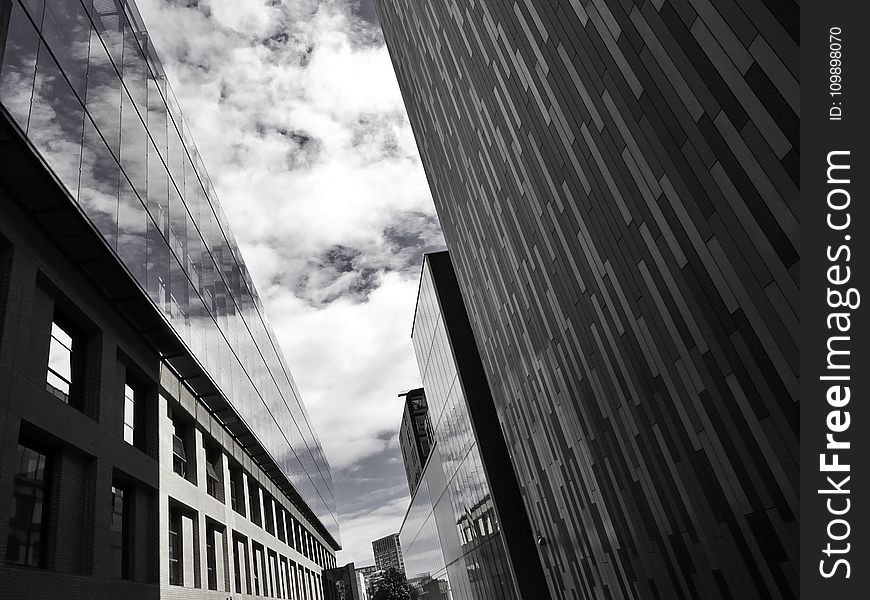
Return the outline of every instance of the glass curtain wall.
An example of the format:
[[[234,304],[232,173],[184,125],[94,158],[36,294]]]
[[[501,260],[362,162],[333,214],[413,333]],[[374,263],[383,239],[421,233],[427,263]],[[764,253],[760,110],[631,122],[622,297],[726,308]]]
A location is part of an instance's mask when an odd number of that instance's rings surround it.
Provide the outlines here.
[[[475,437],[450,339],[439,304],[435,282],[427,259],[424,265],[412,335],[414,347],[425,390],[435,441],[421,481],[402,526],[400,536],[408,578],[418,590],[444,599],[461,600],[511,600],[517,598],[503,538]]]
[[[283,470],[313,512],[338,541],[338,528],[329,466],[264,311],[177,102],[134,4],[123,0],[0,0],[0,102],[50,167],[64,187],[248,425]]]

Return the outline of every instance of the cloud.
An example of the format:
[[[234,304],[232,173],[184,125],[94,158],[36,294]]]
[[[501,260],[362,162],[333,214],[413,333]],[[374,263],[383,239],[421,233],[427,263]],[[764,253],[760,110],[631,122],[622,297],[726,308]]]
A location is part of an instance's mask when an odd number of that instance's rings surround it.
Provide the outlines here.
[[[370,538],[397,531],[408,502],[395,438],[402,412],[398,392],[420,384],[409,336],[423,252],[444,248],[443,241],[410,126],[370,0],[309,0],[254,2],[215,0],[181,3],[168,0],[138,0],[138,4],[254,280],[333,469],[346,557],[370,556]]]

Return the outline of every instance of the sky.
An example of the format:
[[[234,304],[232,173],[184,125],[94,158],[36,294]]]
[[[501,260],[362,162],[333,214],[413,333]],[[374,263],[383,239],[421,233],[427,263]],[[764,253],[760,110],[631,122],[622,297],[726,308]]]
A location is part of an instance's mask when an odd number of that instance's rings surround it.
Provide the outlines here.
[[[373,564],[371,540],[398,531],[410,498],[396,438],[403,408],[398,393],[420,385],[410,334],[423,253],[445,248],[425,176],[371,0],[136,0],[280,342],[332,468],[343,548],[337,561]]]

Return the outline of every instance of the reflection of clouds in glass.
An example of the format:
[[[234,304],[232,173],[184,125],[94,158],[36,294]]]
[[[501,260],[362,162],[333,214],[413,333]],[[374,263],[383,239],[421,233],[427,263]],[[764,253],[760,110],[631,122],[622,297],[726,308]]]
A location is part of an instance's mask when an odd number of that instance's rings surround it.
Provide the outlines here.
[[[117,164],[89,119],[85,118],[79,185],[79,201],[83,209],[106,239],[111,247],[115,248],[117,239],[118,199],[118,184],[119,170]]]
[[[33,89],[33,98],[28,129],[28,136],[41,153],[73,197],[77,197],[78,189],[78,177],[83,116],[83,109],[54,62],[47,54],[41,52]]]
[[[0,64],[0,100],[22,129],[26,130],[29,113],[38,44],[38,36],[18,3],[13,3],[10,15],[2,66]]]

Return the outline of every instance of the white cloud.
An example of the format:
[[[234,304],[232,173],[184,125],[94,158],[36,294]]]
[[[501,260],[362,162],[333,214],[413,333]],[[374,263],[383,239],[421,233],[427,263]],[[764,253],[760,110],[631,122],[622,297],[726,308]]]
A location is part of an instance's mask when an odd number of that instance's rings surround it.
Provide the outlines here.
[[[342,297],[325,308],[311,305],[276,286],[268,289],[266,302],[273,325],[285,351],[294,374],[334,470],[346,468],[366,456],[382,451],[390,444],[395,444],[402,410],[402,399],[396,395],[400,391],[420,384],[410,338],[410,326],[417,283],[394,272],[384,276],[364,302],[358,302]]]
[[[167,0],[137,0],[139,6],[284,351],[336,477],[366,478],[359,462],[385,452],[394,442],[402,412],[398,392],[420,384],[409,337],[422,252],[443,246],[429,191],[386,48],[369,21],[353,17],[346,0],[263,2],[201,0],[193,7]],[[339,515],[346,557],[369,564],[371,539],[398,530],[408,497],[395,498],[397,490],[384,490],[386,495],[371,494],[371,506],[359,512],[356,501],[336,497],[339,506],[355,506],[349,515]]]

